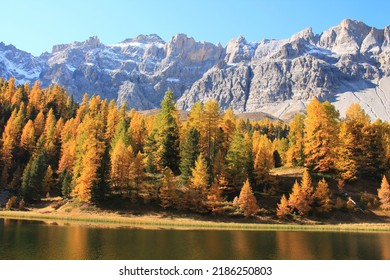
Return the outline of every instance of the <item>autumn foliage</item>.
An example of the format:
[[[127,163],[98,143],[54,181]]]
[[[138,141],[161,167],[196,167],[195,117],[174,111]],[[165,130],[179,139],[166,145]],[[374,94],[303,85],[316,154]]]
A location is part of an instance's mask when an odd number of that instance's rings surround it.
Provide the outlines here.
[[[359,105],[353,104],[347,111],[345,118],[341,118],[332,104],[314,99],[307,105],[307,114],[296,114],[289,124],[279,120],[273,121],[266,119],[255,121],[238,118],[230,107],[223,111],[215,100],[194,104],[187,117],[181,116],[175,105],[174,92],[168,91],[161,103],[161,108],[157,114],[143,114],[132,109],[132,104],[118,104],[95,95],[86,94],[76,103],[63,87],[55,84],[43,89],[40,83],[18,85],[14,78],[6,80],[0,78],[0,192],[6,191],[28,203],[39,200],[47,195],[58,196],[74,199],[80,202],[97,204],[115,198],[121,199],[138,206],[147,204],[166,209],[176,209],[201,213],[224,213],[237,211],[247,217],[256,216],[259,210],[258,201],[272,200],[272,212],[281,218],[297,215],[306,216],[330,213],[336,200],[325,180],[313,181],[310,175],[318,172],[347,183],[362,178],[379,179],[390,167],[390,124],[380,121],[372,122]],[[278,191],[281,181],[270,173],[276,167],[307,167],[301,179],[283,193]],[[384,178],[378,194],[383,209],[388,209],[388,186]],[[232,201],[237,196],[235,207]]]

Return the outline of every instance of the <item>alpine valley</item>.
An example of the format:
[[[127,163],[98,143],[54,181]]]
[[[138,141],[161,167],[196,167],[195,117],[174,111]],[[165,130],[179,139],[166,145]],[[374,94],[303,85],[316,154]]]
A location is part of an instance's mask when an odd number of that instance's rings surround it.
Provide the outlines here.
[[[141,35],[133,39],[127,39],[117,44],[103,45],[96,36],[85,41],[53,46],[52,53],[45,53],[36,57],[11,45],[0,44],[0,77],[7,79],[12,76],[20,83],[27,82],[31,84],[38,80],[45,86],[55,83],[65,87],[77,101],[81,100],[84,93],[97,94],[104,98],[115,99],[119,105],[126,101],[128,106],[140,110],[158,108],[165,92],[170,89],[174,92],[178,108],[182,110],[189,110],[194,103],[211,99],[217,100],[223,110],[230,106],[235,112],[264,112],[282,119],[289,119],[296,111],[305,111],[306,105],[315,96],[321,101],[328,100],[344,115],[346,110],[351,103],[358,103],[373,120],[379,118],[390,122],[390,26],[380,29],[368,26],[362,22],[346,19],[338,25],[315,35],[311,28],[300,31],[288,39],[279,40],[267,39],[257,42],[249,42],[242,36],[232,40],[225,47],[206,42],[198,42],[184,34],[178,34],[166,42],[156,35]]]

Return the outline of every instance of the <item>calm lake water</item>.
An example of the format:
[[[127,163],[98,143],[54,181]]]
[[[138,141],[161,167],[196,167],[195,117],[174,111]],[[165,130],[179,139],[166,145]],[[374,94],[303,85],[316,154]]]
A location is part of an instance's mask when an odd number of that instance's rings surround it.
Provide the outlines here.
[[[101,228],[78,225],[64,225],[48,224],[43,222],[6,219],[0,219],[0,259],[8,259],[12,260],[23,259],[102,259],[106,260],[115,259],[137,259],[141,260],[154,259],[182,259],[186,260],[197,259],[275,259],[283,260],[290,259],[323,259],[327,260],[338,259],[362,259],[367,260],[390,259],[390,233],[361,233],[315,232],[271,231],[187,230],[154,230],[131,228]]]

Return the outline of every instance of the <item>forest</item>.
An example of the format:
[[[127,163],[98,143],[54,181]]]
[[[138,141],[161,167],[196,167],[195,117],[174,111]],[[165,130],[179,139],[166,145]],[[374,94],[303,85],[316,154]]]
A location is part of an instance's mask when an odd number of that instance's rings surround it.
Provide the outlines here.
[[[379,120],[372,121],[358,104],[351,104],[343,119],[331,103],[314,99],[307,105],[307,114],[297,113],[289,123],[266,119],[255,121],[240,119],[230,108],[223,112],[215,100],[195,104],[185,116],[175,108],[173,92],[167,91],[157,114],[147,114],[128,109],[128,103],[118,107],[113,100],[102,99],[97,95],[85,95],[80,103],[75,102],[63,87],[55,84],[43,89],[38,80],[32,87],[28,84],[18,85],[14,78],[6,80],[0,78],[0,194],[7,195],[7,202],[0,206],[7,209],[23,209],[28,205],[47,197],[61,196],[64,200],[75,200],[80,203],[98,206],[107,201],[125,201],[141,207],[153,206],[157,209],[219,215],[236,215],[248,217],[259,215],[269,215],[284,219],[293,217],[322,216],[347,207],[349,202],[343,195],[343,186],[362,180],[378,182],[375,198],[366,203],[366,207],[390,210],[390,188],[387,178],[390,167],[390,124]],[[288,170],[294,168],[302,169],[304,174],[287,188],[280,188],[284,180],[273,174],[274,170]],[[328,184],[329,180],[337,183],[338,192],[332,191]],[[270,199],[278,203],[265,203]]]

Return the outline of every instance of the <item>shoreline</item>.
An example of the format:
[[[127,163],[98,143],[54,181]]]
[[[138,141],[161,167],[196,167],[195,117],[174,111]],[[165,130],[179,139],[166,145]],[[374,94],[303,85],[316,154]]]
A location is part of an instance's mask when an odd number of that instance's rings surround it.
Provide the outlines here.
[[[366,222],[360,223],[318,224],[308,224],[260,222],[250,221],[246,223],[229,221],[225,222],[208,220],[206,221],[180,216],[145,215],[135,216],[123,216],[118,214],[108,213],[93,213],[83,212],[75,214],[67,213],[42,213],[30,211],[0,211],[0,218],[23,220],[40,221],[60,225],[76,225],[97,227],[128,228],[157,229],[190,230],[238,230],[261,231],[275,231],[279,230],[286,231],[312,231],[343,232],[390,232],[390,224],[386,223],[372,223]]]

